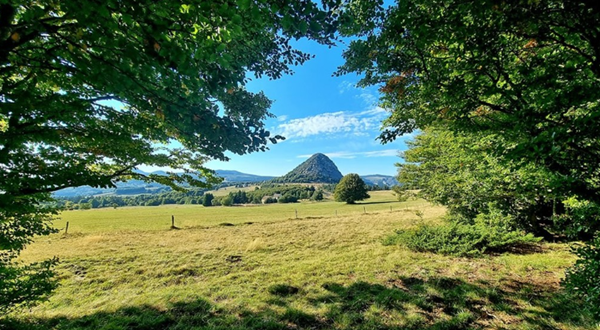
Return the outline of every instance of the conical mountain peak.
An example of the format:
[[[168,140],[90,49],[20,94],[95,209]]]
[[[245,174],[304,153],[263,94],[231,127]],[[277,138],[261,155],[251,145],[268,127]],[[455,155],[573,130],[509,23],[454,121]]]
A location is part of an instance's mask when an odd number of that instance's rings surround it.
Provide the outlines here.
[[[325,155],[321,153],[316,153],[285,175],[274,180],[275,182],[286,183],[338,183],[343,176],[333,161]]]

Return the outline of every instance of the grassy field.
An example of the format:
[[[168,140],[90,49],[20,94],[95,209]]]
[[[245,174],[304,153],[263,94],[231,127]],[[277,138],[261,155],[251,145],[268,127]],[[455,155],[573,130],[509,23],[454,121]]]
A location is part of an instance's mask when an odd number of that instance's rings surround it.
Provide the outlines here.
[[[437,223],[446,210],[418,201],[398,203],[390,192],[375,192],[370,200],[354,206],[331,202],[207,208],[195,206],[144,207],[66,212],[55,225],[61,229],[69,221],[69,234],[60,233],[40,239],[23,253],[22,260],[29,262],[57,256],[62,260],[58,269],[60,286],[48,301],[30,310],[12,314],[0,323],[0,328],[13,329],[476,329],[591,329],[596,326],[577,301],[560,292],[559,283],[564,271],[574,260],[565,244],[544,244],[538,250],[468,259],[413,252],[399,246],[382,246],[381,239],[396,229],[412,226],[421,219],[415,213],[420,210],[424,222]],[[170,229],[172,214],[179,229]]]

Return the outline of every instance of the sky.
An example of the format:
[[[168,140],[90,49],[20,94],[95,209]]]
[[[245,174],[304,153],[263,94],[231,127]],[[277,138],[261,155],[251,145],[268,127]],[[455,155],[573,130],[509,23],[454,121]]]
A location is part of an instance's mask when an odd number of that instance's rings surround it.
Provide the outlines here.
[[[257,92],[262,90],[274,102],[270,111],[278,117],[266,120],[266,126],[272,135],[279,134],[287,138],[283,141],[269,145],[269,151],[242,155],[226,154],[232,159],[228,162],[212,161],[206,163],[206,167],[213,169],[232,170],[259,175],[280,176],[285,174],[315,153],[323,153],[334,161],[342,174],[355,173],[363,175],[373,174],[396,175],[395,163],[401,160],[398,156],[399,151],[406,150],[405,141],[411,137],[402,137],[391,143],[383,145],[376,139],[380,133],[381,121],[389,115],[386,111],[378,106],[378,94],[377,87],[362,89],[354,87],[360,77],[353,75],[337,77],[332,76],[338,67],[343,64],[342,52],[346,45],[329,48],[313,42],[300,40],[295,44],[296,48],[315,55],[313,59],[300,66],[294,68],[295,74],[282,77],[280,80],[254,79],[246,86],[249,91]]]

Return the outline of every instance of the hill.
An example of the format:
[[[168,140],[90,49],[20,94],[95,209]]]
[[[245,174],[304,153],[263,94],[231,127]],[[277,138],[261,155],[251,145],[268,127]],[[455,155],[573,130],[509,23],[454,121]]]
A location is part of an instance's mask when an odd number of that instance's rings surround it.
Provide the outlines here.
[[[150,183],[140,180],[129,180],[125,182],[116,182],[116,188],[107,188],[107,189],[85,186],[65,188],[54,193],[54,196],[59,197],[93,196],[105,194],[125,195],[148,194],[152,194],[161,193],[166,191],[170,191],[171,188],[157,183]],[[238,183],[261,182],[275,178],[271,176],[262,176],[244,173],[232,170],[216,170],[217,175],[224,179],[224,184],[231,183]],[[151,174],[166,175],[166,171],[156,171],[151,173],[138,171],[143,174]]]
[[[280,183],[338,183],[343,176],[333,161],[323,154],[318,153],[313,155],[284,176],[274,179],[273,182]]]
[[[367,185],[385,187],[391,187],[397,185],[399,185],[399,183],[394,176],[383,175],[379,174],[375,174],[371,175],[362,175],[360,176]]]
[[[223,178],[225,182],[259,182],[266,181],[270,180],[274,178],[273,176],[263,176],[244,173],[238,171],[232,170],[216,170],[217,175]]]

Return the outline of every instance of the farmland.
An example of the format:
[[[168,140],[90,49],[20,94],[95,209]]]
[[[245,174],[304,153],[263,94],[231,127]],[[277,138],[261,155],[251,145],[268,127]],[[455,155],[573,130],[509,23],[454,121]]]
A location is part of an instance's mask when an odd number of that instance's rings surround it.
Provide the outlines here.
[[[469,259],[413,252],[400,246],[384,246],[380,241],[396,229],[408,228],[420,221],[433,224],[440,222],[445,210],[420,200],[399,203],[390,191],[371,192],[372,198],[356,205],[347,205],[330,201],[248,206],[206,208],[196,205],[121,208],[65,212],[53,225],[62,230],[69,221],[69,231],[40,238],[23,253],[21,260],[32,262],[57,256],[61,261],[57,271],[60,286],[46,302],[29,310],[16,312],[0,323],[0,328],[31,329],[190,329],[393,329],[398,328],[431,329],[486,328],[526,329],[588,329],[594,326],[589,315],[579,307],[579,303],[561,292],[559,283],[564,271],[575,260],[566,244],[542,244],[538,249]],[[173,214],[177,229],[170,229]]]

